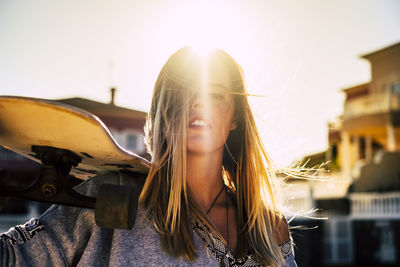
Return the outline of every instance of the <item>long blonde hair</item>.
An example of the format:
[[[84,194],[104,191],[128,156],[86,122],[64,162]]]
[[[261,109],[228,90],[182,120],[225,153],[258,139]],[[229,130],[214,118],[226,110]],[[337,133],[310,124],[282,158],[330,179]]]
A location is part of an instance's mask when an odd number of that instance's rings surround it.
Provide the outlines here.
[[[146,146],[152,157],[152,165],[141,194],[140,201],[161,236],[162,249],[171,255],[185,258],[189,260],[195,260],[197,256],[193,238],[192,226],[193,218],[197,218],[207,222],[206,218],[198,210],[190,197],[186,182],[186,131],[188,116],[188,105],[191,81],[197,77],[201,71],[201,65],[205,63],[200,56],[190,47],[184,47],[172,55],[162,69],[156,82],[145,129],[146,133]],[[283,260],[276,238],[276,227],[279,222],[280,215],[275,198],[274,174],[269,157],[265,150],[256,126],[254,118],[247,99],[243,72],[241,68],[232,57],[222,50],[215,49],[208,54],[207,64],[222,63],[229,71],[232,83],[231,92],[233,96],[235,109],[234,116],[237,128],[231,132],[226,142],[223,157],[223,164],[224,172],[236,197],[238,224],[238,244],[240,244],[239,255],[244,255],[250,250],[257,261],[266,265],[279,265]]]

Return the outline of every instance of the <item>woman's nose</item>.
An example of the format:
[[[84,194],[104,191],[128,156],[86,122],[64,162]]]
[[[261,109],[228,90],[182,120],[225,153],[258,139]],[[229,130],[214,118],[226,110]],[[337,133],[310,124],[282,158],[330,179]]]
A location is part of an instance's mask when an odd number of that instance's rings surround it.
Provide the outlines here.
[[[191,107],[193,110],[197,110],[203,108],[204,108],[205,104],[205,102],[204,104],[205,100],[204,97],[199,96],[195,96],[192,101],[191,106]]]

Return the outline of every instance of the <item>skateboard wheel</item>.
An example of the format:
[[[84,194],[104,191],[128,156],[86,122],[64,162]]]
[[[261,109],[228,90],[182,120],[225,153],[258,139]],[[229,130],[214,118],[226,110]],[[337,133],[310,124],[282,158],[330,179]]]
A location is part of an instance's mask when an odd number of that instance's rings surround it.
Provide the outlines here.
[[[133,226],[136,218],[139,194],[140,192],[136,186],[126,186],[107,184],[102,184],[97,196],[95,208],[95,220],[97,225],[101,227],[124,229],[131,229]]]

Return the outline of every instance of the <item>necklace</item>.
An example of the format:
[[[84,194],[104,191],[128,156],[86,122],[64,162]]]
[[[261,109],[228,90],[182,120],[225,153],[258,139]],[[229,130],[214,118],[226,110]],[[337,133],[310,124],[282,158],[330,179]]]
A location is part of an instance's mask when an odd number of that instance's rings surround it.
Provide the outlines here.
[[[229,219],[228,212],[228,190],[226,187],[226,199],[225,203],[226,213],[226,229],[227,245],[228,250],[229,248],[229,228],[228,217]],[[208,215],[210,211],[211,211],[215,204],[217,200],[223,191],[223,190],[225,186],[223,185],[221,189],[213,201],[206,213]],[[223,262],[220,263],[223,264]]]
[[[217,200],[221,194],[224,188],[224,184],[221,189],[213,201],[206,213],[208,215],[211,210],[214,206]]]
[[[228,216],[229,218],[228,213],[229,209],[228,208],[228,187],[226,190],[226,201],[225,205],[226,211],[226,220],[227,236],[227,245],[229,251],[229,229]]]

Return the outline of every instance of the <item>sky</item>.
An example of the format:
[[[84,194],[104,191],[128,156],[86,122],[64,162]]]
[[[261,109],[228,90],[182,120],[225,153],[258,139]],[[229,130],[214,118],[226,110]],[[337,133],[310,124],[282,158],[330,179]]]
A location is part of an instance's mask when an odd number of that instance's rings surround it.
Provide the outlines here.
[[[155,0],[139,1],[133,0],[97,1],[81,0],[59,1],[0,0],[0,95],[14,95],[53,99],[75,97],[82,97],[101,102],[110,102],[110,86],[117,86],[116,105],[148,112],[153,86],[162,66],[173,52],[186,45],[217,47],[223,49],[233,56],[243,67],[249,93],[263,96],[249,97],[264,144],[272,159],[279,166],[286,166],[308,154],[324,151],[327,147],[327,123],[334,120],[342,113],[344,97],[341,89],[370,81],[370,64],[359,56],[400,42],[400,0],[325,0],[281,1],[259,0],[201,1]]]

